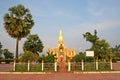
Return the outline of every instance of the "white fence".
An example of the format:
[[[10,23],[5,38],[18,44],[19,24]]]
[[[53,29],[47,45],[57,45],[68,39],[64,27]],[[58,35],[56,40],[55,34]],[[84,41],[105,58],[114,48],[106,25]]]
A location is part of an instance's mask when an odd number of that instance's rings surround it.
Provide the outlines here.
[[[67,66],[66,70],[67,69],[66,71],[97,71],[95,70],[101,71],[112,70],[112,62],[85,62],[81,61],[83,62],[67,62],[66,68]],[[35,72],[33,71],[37,72],[46,71],[51,71],[49,72],[54,71],[55,71],[55,72],[59,70],[59,64],[57,62],[53,63],[42,63],[44,62],[40,63],[30,63],[28,60],[28,63],[16,63],[14,62],[13,72],[14,71],[31,71]]]

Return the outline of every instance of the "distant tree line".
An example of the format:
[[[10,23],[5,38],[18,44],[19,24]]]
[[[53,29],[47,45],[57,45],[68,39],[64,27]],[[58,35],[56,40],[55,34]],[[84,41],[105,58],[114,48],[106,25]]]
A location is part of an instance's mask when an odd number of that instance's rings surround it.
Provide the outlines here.
[[[119,60],[120,62],[120,44],[118,45],[114,46],[116,47],[111,48],[113,55],[113,59],[115,60]]]
[[[2,45],[0,41],[0,64],[2,62],[11,63],[9,62],[13,61],[14,55],[13,57],[14,54],[7,49],[2,49]]]

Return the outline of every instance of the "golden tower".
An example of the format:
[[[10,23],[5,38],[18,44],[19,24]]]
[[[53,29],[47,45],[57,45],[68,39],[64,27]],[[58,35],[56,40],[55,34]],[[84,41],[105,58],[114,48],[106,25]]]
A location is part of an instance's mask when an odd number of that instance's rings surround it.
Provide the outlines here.
[[[49,53],[53,52],[53,54],[56,54],[57,60],[57,62],[65,62],[69,60],[67,59],[71,59],[75,56],[75,52],[74,48],[73,48],[69,50],[66,48],[63,41],[62,30],[60,30],[58,41],[57,47],[54,49],[50,49],[49,47],[48,51]]]
[[[63,41],[62,30],[60,30],[59,41],[58,40],[59,45],[61,43],[63,43]]]

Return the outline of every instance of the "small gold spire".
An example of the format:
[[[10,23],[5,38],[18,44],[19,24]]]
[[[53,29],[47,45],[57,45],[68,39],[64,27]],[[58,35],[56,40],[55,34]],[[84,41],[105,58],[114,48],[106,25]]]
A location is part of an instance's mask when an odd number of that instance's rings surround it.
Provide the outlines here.
[[[63,38],[62,33],[62,29],[60,29],[59,41],[57,42],[62,43],[63,43]]]

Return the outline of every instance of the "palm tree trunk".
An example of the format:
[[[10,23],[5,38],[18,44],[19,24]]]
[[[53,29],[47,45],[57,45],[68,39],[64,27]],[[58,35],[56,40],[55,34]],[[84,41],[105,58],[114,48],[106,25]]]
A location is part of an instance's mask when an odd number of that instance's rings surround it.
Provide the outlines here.
[[[19,38],[17,36],[16,41],[16,59],[18,59],[18,48],[19,42]]]

